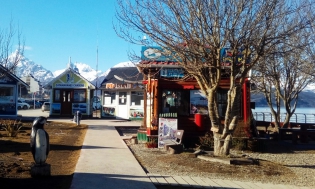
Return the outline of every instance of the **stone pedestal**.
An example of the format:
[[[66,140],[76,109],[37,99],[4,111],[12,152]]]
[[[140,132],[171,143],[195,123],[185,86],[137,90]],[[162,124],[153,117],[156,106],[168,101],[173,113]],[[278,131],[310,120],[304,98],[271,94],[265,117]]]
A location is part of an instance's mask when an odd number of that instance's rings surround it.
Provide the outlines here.
[[[41,164],[36,164],[31,166],[31,176],[34,177],[46,177],[51,176],[51,166],[52,165],[44,163],[46,164],[39,165]]]

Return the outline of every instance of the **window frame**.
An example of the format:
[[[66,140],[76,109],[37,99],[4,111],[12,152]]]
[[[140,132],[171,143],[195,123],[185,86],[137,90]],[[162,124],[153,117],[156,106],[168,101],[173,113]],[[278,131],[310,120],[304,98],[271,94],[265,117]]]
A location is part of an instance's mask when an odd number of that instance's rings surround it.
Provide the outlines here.
[[[106,106],[116,105],[116,91],[104,91],[103,97],[104,99],[104,103],[102,103]],[[108,99],[107,101],[106,98],[110,97],[110,104],[107,103]]]
[[[74,94],[73,98],[73,102],[76,103],[86,103],[87,95],[87,93],[85,89],[76,89],[74,90],[73,91],[73,96]],[[75,98],[76,94],[77,93],[79,99],[77,99]],[[83,93],[84,93],[83,98],[81,98]]]

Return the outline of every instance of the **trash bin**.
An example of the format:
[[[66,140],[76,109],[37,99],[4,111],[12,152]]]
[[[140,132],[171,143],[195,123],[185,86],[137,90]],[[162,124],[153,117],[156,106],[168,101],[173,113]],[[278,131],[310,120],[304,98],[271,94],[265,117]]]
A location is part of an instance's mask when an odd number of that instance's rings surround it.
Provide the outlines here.
[[[195,116],[195,122],[197,126],[197,130],[198,129],[202,130],[203,128],[203,115],[199,113],[196,113]]]
[[[80,120],[81,122],[82,115],[81,111],[76,111],[74,115],[73,122],[77,124],[78,125],[80,125]]]

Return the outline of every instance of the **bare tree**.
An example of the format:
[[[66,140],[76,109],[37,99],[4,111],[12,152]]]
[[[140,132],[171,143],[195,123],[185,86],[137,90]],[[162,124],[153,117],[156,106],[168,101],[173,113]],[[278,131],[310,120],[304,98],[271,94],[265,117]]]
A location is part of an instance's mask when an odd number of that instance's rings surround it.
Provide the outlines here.
[[[207,98],[209,114],[211,121],[211,129],[214,134],[214,155],[228,155],[233,133],[238,123],[240,108],[241,88],[248,76],[248,73],[255,64],[266,56],[276,50],[275,46],[284,43],[285,39],[310,25],[313,6],[312,2],[302,1],[271,0],[267,1],[253,0],[228,0],[224,1],[204,0],[131,0],[118,0],[117,16],[118,24],[114,26],[119,36],[132,43],[146,45],[151,44],[158,45],[173,53],[173,57],[177,57],[179,63],[186,71],[190,75],[194,77]],[[223,74],[227,74],[230,81],[227,106],[224,124],[221,124],[216,95]],[[231,55],[231,65],[227,67],[221,64],[220,51],[224,48],[228,48]],[[139,36],[134,36],[134,31],[148,36],[148,40],[144,41]],[[238,57],[241,50],[242,58]]]
[[[289,126],[290,119],[294,113],[297,107],[299,94],[304,90],[307,85],[315,82],[315,75],[313,74],[315,70],[314,57],[314,33],[312,28],[307,28],[298,33],[294,34],[285,40],[285,42],[275,47],[277,52],[267,56],[254,67],[254,73],[252,79],[256,85],[258,91],[263,93],[266,99],[268,105],[275,120],[274,122],[276,131],[278,132],[280,126],[285,128]],[[281,120],[281,107],[285,107],[285,116],[284,120]]]
[[[22,56],[24,52],[24,41],[21,40],[21,32],[17,29],[15,29],[15,28],[12,21],[11,20],[9,27],[4,29],[0,29],[0,64],[6,68],[8,72],[10,72],[14,73],[16,67]],[[4,76],[7,73],[0,73],[0,77]],[[14,51],[15,55],[10,57],[10,56]]]

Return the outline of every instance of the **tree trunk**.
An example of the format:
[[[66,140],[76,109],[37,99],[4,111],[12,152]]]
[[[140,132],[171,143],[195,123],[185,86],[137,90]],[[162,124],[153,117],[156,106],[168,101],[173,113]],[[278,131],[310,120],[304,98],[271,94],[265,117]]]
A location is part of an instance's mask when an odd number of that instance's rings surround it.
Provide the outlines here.
[[[230,152],[232,136],[231,134],[228,134],[225,139],[221,139],[220,136],[220,134],[216,133],[214,133],[214,155],[217,156],[226,156],[230,154]]]
[[[217,128],[216,128],[214,123],[212,123],[212,127],[211,130],[213,131],[214,141],[214,155],[219,156],[226,156],[230,154],[231,143],[232,139],[232,135],[238,123],[239,116],[238,116],[240,109],[240,94],[241,85],[237,85],[236,87],[233,87],[229,90],[228,95],[228,99],[227,108],[225,114],[225,120],[224,125],[221,123],[219,117],[217,116]],[[211,104],[208,104],[209,108],[211,107]]]

